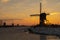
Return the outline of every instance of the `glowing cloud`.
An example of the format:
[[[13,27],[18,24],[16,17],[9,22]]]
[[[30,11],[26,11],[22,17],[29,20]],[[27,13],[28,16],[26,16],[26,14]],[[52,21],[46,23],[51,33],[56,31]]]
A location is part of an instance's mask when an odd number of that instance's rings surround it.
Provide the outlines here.
[[[2,3],[6,3],[10,1],[8,0],[1,0]]]
[[[46,5],[47,7],[47,0],[42,0],[42,11],[45,12],[46,12],[47,8]]]
[[[55,15],[60,13],[53,12],[55,13],[50,13],[50,15]]]

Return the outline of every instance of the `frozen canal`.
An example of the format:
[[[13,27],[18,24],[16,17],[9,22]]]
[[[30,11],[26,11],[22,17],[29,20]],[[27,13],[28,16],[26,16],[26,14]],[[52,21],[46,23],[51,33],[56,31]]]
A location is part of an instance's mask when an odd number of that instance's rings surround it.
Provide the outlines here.
[[[16,28],[11,27],[13,28],[0,28],[0,40],[40,40],[40,35],[28,33],[29,32],[24,32],[25,29],[26,31],[26,28],[14,27]],[[60,40],[59,37],[55,36],[48,36],[47,35],[46,40]]]

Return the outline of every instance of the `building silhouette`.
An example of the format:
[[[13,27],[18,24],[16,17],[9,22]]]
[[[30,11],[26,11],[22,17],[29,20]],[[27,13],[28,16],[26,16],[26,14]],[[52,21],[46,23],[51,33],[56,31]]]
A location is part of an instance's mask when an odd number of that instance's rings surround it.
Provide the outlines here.
[[[5,23],[4,21],[3,26],[6,26],[6,22]]]

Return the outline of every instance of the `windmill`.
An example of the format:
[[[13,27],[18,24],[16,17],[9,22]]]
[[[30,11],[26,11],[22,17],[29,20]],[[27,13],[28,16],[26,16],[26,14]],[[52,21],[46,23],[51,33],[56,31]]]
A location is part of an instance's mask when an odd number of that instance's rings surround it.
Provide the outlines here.
[[[40,14],[34,14],[29,16],[39,16],[39,21],[40,19],[39,26],[40,27],[41,27],[46,24],[44,22],[46,19],[46,15],[49,15],[45,13],[41,13],[42,8],[42,4],[40,2]],[[44,35],[40,35],[40,40],[46,40],[46,36]],[[34,30],[34,29],[33,28],[33,30]],[[36,31],[37,31],[37,30],[36,29]]]
[[[50,14],[42,13],[41,14],[42,8],[42,4],[40,2],[40,14],[33,14],[29,16],[39,16],[39,21],[40,19],[39,25],[45,25],[46,17],[46,16]]]
[[[46,21],[46,17],[47,15],[50,15],[45,13],[41,13],[41,3],[40,3],[40,14],[34,14],[29,16],[39,16],[40,18],[39,19],[40,20],[39,27],[32,27],[32,28],[28,29],[30,33],[38,34],[41,35],[40,37],[40,40],[46,40],[46,35],[55,35],[55,36],[60,36],[60,31],[59,32],[60,28],[58,27],[58,28],[55,28],[56,27],[52,28],[52,27],[49,27],[50,25],[47,25],[44,23]],[[56,31],[57,29],[58,31]],[[52,30],[54,30],[52,31]],[[42,35],[41,34],[42,34]]]

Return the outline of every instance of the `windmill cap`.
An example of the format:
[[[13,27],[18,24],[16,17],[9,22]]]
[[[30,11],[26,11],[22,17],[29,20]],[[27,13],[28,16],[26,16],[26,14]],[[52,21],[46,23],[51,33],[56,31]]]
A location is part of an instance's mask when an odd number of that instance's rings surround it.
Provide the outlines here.
[[[49,15],[49,12],[48,14],[46,13],[40,13],[42,14]]]

